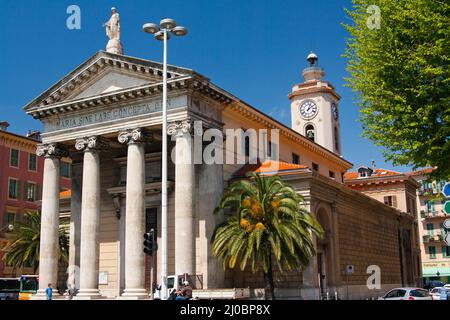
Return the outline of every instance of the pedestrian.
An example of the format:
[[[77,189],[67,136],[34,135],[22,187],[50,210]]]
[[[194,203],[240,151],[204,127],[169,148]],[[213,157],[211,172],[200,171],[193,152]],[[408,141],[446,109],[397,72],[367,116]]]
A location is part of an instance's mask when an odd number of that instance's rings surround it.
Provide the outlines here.
[[[187,300],[185,296],[183,295],[181,290],[178,290],[177,293],[175,300],[179,301],[180,300]]]
[[[52,284],[50,283],[49,282],[48,286],[45,291],[46,293],[47,300],[52,300],[52,292],[53,292],[52,288]]]
[[[74,287],[70,284],[68,290],[68,297],[71,301],[73,298],[76,294],[76,288]]]
[[[191,299],[192,297],[192,290],[193,290],[191,286],[190,286],[188,281],[184,281],[184,286],[182,290],[181,289],[181,294],[187,299]]]
[[[169,300],[176,300],[177,294],[177,293],[176,289],[173,289],[170,293],[168,299]]]

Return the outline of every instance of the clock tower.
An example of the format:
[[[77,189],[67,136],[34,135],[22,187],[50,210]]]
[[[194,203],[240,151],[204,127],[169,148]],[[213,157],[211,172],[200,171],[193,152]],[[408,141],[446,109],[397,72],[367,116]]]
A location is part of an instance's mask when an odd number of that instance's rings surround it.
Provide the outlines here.
[[[307,58],[309,66],[303,70],[303,74],[304,82],[294,86],[289,97],[291,104],[291,110],[292,128],[296,131],[331,151],[337,154],[341,155],[339,112],[339,102],[340,98],[335,89],[329,82],[322,80],[325,74],[324,70],[318,66],[318,56],[311,52]]]

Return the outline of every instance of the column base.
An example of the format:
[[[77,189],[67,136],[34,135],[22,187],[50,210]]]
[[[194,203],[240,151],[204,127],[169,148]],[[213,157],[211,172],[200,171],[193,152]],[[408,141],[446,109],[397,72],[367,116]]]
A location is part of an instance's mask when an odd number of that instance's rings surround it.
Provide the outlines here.
[[[47,300],[47,296],[45,290],[39,289],[36,294],[29,299],[31,300]],[[56,289],[52,289],[53,292],[52,297],[53,300],[60,299],[62,297]]]
[[[123,294],[119,297],[117,298],[120,300],[132,300],[145,299],[149,299],[149,293],[144,289],[125,289]]]
[[[103,298],[100,293],[98,289],[80,289],[76,296],[72,298],[74,299],[72,300],[86,300],[99,299]]]

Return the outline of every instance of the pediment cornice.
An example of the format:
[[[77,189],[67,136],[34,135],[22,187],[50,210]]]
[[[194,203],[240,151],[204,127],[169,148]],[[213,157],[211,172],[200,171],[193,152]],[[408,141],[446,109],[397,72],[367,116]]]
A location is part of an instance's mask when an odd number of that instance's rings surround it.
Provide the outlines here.
[[[156,96],[162,94],[163,88],[163,83],[159,82],[135,87],[102,94],[96,96],[49,104],[50,105],[41,105],[27,112],[36,119],[40,119],[55,115],[58,115],[70,112],[79,111],[120,102],[125,102],[148,97]],[[194,90],[200,93],[224,104],[228,104],[232,101],[230,97],[210,83],[190,75],[167,80],[168,91],[181,90]]]
[[[105,69],[114,70],[129,74],[133,74],[137,77],[143,78],[148,77],[150,83],[158,80],[162,81],[162,64],[147,60],[100,51],[51,87],[24,107],[24,110],[29,114],[35,115],[38,110],[52,109],[51,106],[63,104],[70,100],[74,97],[76,92],[81,90],[96,77],[107,72]],[[183,78],[189,75],[194,75],[204,81],[210,80],[196,73],[192,70],[173,66],[168,66],[168,75],[169,79]]]

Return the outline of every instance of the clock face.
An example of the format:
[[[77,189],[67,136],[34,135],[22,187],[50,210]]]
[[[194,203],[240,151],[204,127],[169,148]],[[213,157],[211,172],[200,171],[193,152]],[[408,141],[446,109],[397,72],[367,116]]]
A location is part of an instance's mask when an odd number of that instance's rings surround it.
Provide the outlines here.
[[[338,108],[336,104],[334,103],[332,103],[331,107],[332,113],[334,120],[338,120],[339,115],[338,112]]]
[[[301,116],[305,119],[310,119],[317,115],[318,109],[317,105],[312,101],[310,100],[306,100],[308,101],[303,102],[300,107],[300,112]]]

